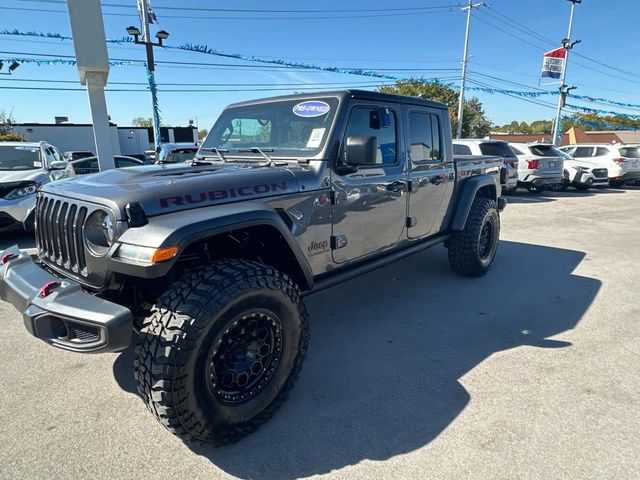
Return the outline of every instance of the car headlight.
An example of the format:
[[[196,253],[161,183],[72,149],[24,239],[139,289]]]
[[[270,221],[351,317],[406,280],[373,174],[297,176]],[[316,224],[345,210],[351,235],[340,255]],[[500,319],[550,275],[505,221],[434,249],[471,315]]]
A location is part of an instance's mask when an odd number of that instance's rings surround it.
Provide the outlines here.
[[[584,167],[579,166],[575,166],[574,168],[577,172],[582,173],[584,173],[588,171],[588,169]]]
[[[18,188],[11,190],[4,198],[9,200],[13,199],[17,199],[30,196],[35,194],[40,184],[33,182],[34,183],[25,184]]]
[[[91,252],[98,256],[102,256],[106,254],[115,241],[115,230],[112,218],[105,210],[96,210],[86,220],[84,226],[84,236],[86,244]]]

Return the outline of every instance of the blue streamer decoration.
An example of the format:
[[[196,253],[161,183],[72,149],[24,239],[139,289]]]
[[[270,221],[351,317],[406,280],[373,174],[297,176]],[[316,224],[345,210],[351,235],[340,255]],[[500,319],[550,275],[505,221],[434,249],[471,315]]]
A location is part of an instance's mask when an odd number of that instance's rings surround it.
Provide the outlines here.
[[[22,64],[34,64],[39,66],[44,65],[69,65],[73,66],[77,65],[76,60],[66,59],[53,59],[31,58],[22,58],[16,57],[10,58],[4,57],[0,59],[0,60],[7,63],[16,62]],[[110,66],[136,65],[140,65],[142,62],[130,61],[109,61]]]
[[[153,119],[155,128],[154,129],[155,139],[154,137],[156,148],[160,146],[162,142],[160,131],[160,112],[158,100],[157,89],[157,85],[155,81],[154,74],[147,67],[146,72],[150,91],[152,96],[153,112]]]
[[[613,130],[633,131],[637,131],[640,129],[636,128],[617,125],[614,125],[607,123],[589,121],[575,116],[564,116],[563,119],[584,125],[593,127],[597,128],[601,128]]]

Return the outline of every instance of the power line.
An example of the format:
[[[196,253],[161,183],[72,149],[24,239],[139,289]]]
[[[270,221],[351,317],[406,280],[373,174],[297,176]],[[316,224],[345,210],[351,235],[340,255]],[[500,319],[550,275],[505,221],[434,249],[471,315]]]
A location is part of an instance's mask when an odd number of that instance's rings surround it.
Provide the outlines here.
[[[338,87],[327,88],[307,87],[291,87],[281,88],[277,87],[261,88],[256,88],[218,89],[158,89],[159,92],[168,93],[199,93],[216,92],[220,93],[237,92],[288,91],[313,90],[315,91],[336,90],[349,89],[350,85],[345,85]],[[38,91],[71,91],[86,92],[85,88],[48,87],[6,86],[0,85],[0,89],[15,90]],[[105,92],[143,92],[148,94],[149,90],[145,89],[114,89],[106,88]],[[390,83],[375,85],[380,87],[390,85]]]
[[[155,6],[154,10],[202,11],[209,12],[227,12],[250,13],[299,13],[303,14],[312,13],[347,13],[370,12],[418,11],[439,9],[442,8],[454,8],[463,7],[462,3],[457,5],[439,5],[424,7],[385,8],[381,9],[372,9],[368,8],[362,9],[332,9],[310,10],[292,10],[270,9],[237,9],[219,8],[189,7]],[[61,4],[66,4],[66,0],[18,0],[25,3],[38,3]],[[116,3],[102,3],[103,7],[125,8],[128,9],[137,8],[133,5]]]

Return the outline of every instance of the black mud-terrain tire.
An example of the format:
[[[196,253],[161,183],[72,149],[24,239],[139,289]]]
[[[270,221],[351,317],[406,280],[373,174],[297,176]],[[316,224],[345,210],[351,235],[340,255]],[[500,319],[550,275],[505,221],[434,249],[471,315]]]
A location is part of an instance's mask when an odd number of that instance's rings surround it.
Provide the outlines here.
[[[473,203],[463,230],[454,234],[448,242],[448,254],[450,265],[455,272],[461,275],[469,277],[480,277],[487,272],[495,256],[499,240],[500,226],[500,219],[497,209],[497,205],[494,200],[483,198],[476,198]],[[489,232],[489,238],[485,237]]]
[[[225,260],[186,274],[162,294],[143,323],[135,354],[134,371],[139,393],[153,415],[170,431],[185,441],[210,442],[216,445],[231,443],[254,431],[271,417],[286,399],[297,378],[305,356],[309,338],[308,314],[297,286],[288,276],[258,262],[243,260]],[[266,329],[272,328],[269,338],[275,339],[268,364],[263,371],[261,362],[257,369],[260,383],[255,383],[249,399],[241,401],[239,394],[231,404],[215,386],[222,376],[217,377],[215,362],[223,348],[219,345],[230,343],[224,362],[236,361],[236,341],[229,336],[249,336],[241,322],[253,321],[251,316],[266,317]],[[250,335],[267,337],[261,331],[253,330]],[[251,376],[255,364],[245,371]],[[245,349],[249,350],[248,341],[244,340]]]

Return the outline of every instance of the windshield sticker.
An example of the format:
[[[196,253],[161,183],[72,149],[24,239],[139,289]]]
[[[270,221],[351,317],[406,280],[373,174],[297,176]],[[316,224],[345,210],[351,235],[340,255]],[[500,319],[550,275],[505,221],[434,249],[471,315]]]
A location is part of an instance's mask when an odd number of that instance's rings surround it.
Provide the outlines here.
[[[308,141],[306,145],[307,148],[315,148],[319,147],[321,143],[326,129],[324,128],[317,128],[312,130],[311,134]]]
[[[38,161],[34,161],[33,164],[34,167],[38,168],[42,168],[43,165],[42,162]]]
[[[330,111],[330,107],[327,103],[320,101],[307,101],[295,105],[293,108],[293,113],[300,117],[306,117],[308,118],[321,116],[326,114]]]

